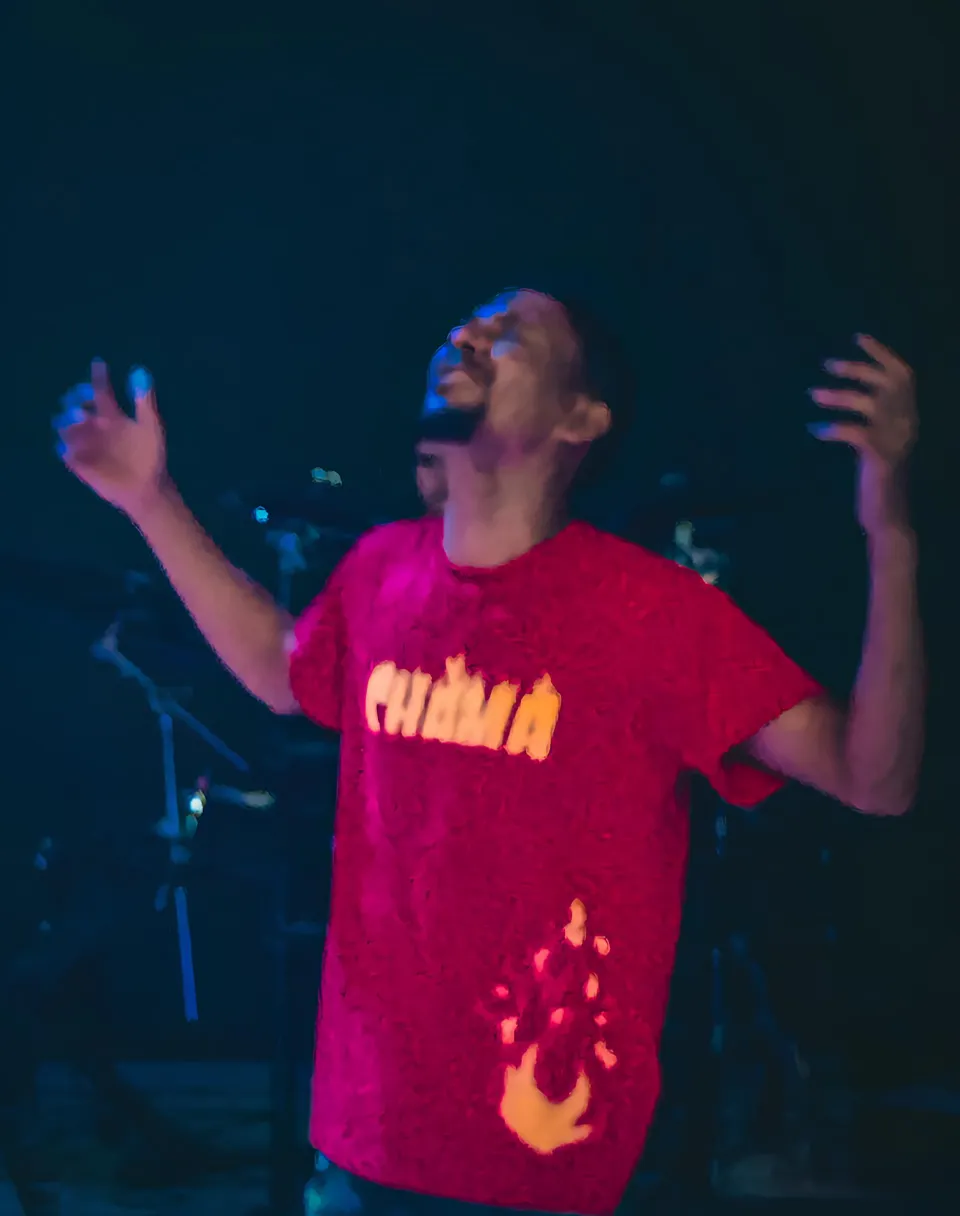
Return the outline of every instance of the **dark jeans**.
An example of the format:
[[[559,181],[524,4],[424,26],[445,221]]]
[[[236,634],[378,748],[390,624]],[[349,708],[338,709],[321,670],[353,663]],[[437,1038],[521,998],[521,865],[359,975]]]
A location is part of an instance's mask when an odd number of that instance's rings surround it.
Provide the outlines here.
[[[304,1216],[387,1216],[504,1216],[512,1210],[431,1197],[387,1188],[358,1178],[333,1165],[317,1152],[314,1174],[305,1191]],[[624,1197],[618,1210],[618,1216],[655,1216],[678,1211],[675,1188],[643,1186],[638,1177]],[[523,1216],[547,1216],[527,1211]]]
[[[329,1164],[321,1154],[317,1154],[317,1167],[307,1190],[305,1205],[305,1216],[348,1216],[353,1213],[369,1216],[502,1216],[505,1210],[398,1191],[359,1179]]]

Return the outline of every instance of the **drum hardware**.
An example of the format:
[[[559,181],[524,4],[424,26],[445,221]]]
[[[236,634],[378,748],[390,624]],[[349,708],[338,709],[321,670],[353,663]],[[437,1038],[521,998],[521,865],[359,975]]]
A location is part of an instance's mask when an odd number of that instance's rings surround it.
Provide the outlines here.
[[[686,471],[673,471],[662,476],[655,491],[635,502],[617,521],[616,529],[630,539],[692,568],[696,568],[688,547],[700,548],[694,541],[694,533],[708,537],[706,547],[728,563],[728,556],[722,552],[727,535],[734,531],[741,520],[782,510],[791,499],[783,488],[772,489],[758,488],[732,492],[728,486],[694,484]]]
[[[123,627],[126,649],[149,666],[156,664],[193,671],[198,659],[204,659],[208,652],[198,644],[200,639],[176,595],[165,582],[140,571],[95,568],[4,552],[0,561],[0,595],[10,595],[37,606],[43,612],[63,618],[91,634],[101,632],[108,623],[119,623]]]
[[[332,843],[332,833],[316,814],[298,817],[289,794],[304,763],[313,771],[318,765],[330,771],[339,754],[339,741],[302,718],[277,719],[267,741],[264,760],[281,785],[277,805],[263,806],[249,793],[212,786],[205,792],[208,801],[219,799],[253,809],[277,810],[273,829],[283,860],[275,870],[272,946],[275,969],[275,1020],[271,1072],[271,1152],[269,1210],[277,1216],[286,1216],[298,1207],[303,1183],[301,1145],[304,1141],[301,1094],[303,1055],[298,1043],[311,1039],[316,1008],[295,993],[306,962],[319,964],[325,930],[325,909],[317,917],[301,915],[293,889],[298,879],[296,863],[309,851],[309,876],[319,891],[325,861],[320,851],[297,849],[296,834],[308,821],[323,841]],[[307,484],[229,493],[220,499],[221,506],[248,519],[259,531],[276,558],[275,598],[288,613],[293,610],[297,580],[304,574],[327,576],[355,542],[374,522],[336,472],[314,467]],[[319,976],[310,975],[310,992],[317,992]]]
[[[700,546],[695,543],[695,524],[688,520],[681,520],[676,523],[671,544],[666,555],[679,564],[696,572],[709,585],[719,585],[726,581],[726,573],[728,562],[726,555],[714,548]]]
[[[191,843],[203,806],[193,816],[193,824],[189,824],[190,812],[183,818],[176,771],[174,730],[175,722],[184,726],[200,739],[216,754],[240,772],[249,772],[249,765],[202,723],[182,706],[170,690],[163,689],[121,652],[119,645],[121,627],[119,617],[91,648],[92,657],[115,666],[122,677],[133,680],[143,690],[160,732],[165,806],[164,814],[154,830],[169,843],[170,878],[158,888],[154,903],[157,912],[165,911],[172,893],[178,937],[184,1015],[187,1022],[196,1022],[199,1017],[186,883],[187,868],[191,857]]]
[[[228,492],[220,497],[220,505],[232,514],[244,516],[265,530],[266,543],[276,554],[277,572],[275,594],[278,603],[289,612],[293,601],[293,589],[296,576],[309,571],[325,570],[327,574],[359,537],[372,526],[372,521],[363,504],[346,488],[339,472],[318,467],[310,471],[308,478],[291,489],[289,485]]]
[[[208,778],[200,778],[195,787],[181,790],[181,797],[190,813],[201,815],[207,803],[229,805],[264,811],[272,810],[276,804],[276,796],[267,790],[246,791],[222,785],[208,785]]]
[[[309,566],[306,557],[306,552],[319,538],[319,533],[312,525],[291,521],[285,530],[270,529],[266,535],[266,542],[277,554],[277,602],[289,612],[292,602],[293,580],[295,576],[308,570]]]
[[[717,933],[709,950],[709,982],[711,1081],[712,1094],[706,1099],[713,1112],[702,1124],[702,1142],[698,1147],[701,1184],[716,1192],[722,1191],[731,1140],[729,1120],[738,1121],[737,1103],[730,1101],[728,1066],[734,1041],[732,1013],[728,987],[735,974],[745,981],[750,1003],[749,1031],[762,1045],[783,1084],[785,1121],[794,1140],[807,1140],[805,1091],[810,1072],[795,1043],[782,1032],[773,1013],[763,970],[753,956],[742,926],[729,924]],[[706,583],[727,590],[732,566],[728,555],[712,544],[699,544],[697,531],[705,527],[711,540],[731,530],[741,512],[729,508],[744,505],[692,495],[685,474],[673,474],[661,479],[667,505],[695,507],[699,514],[676,518],[663,555],[698,574]],[[711,863],[715,875],[712,900],[722,905],[721,884],[727,865],[730,808],[711,792],[715,805],[712,820]],[[826,849],[820,859],[825,865],[830,857]]]
[[[303,1182],[300,1145],[303,1141],[302,1079],[303,1061],[299,1044],[310,1041],[314,1027],[305,1023],[316,1016],[315,1006],[302,1003],[297,993],[299,974],[308,960],[319,965],[326,925],[319,919],[303,917],[295,896],[296,816],[289,799],[281,799],[277,823],[286,857],[277,874],[273,946],[275,959],[275,1033],[271,1077],[271,1125],[270,1212],[284,1216],[298,1208]],[[328,572],[373,522],[345,489],[340,475],[314,468],[310,485],[298,491],[259,491],[249,515],[255,524],[266,529],[265,540],[277,558],[276,599],[287,612],[293,609],[295,580],[303,573]],[[295,771],[300,764],[331,766],[339,756],[339,741],[311,724],[304,734],[305,721],[292,719],[279,721],[270,741],[270,760],[286,787],[296,780]],[[313,881],[319,883],[324,861],[319,853],[309,868]],[[253,502],[254,495],[230,495],[233,505]],[[313,825],[332,846],[332,834],[316,819]],[[318,989],[319,976],[311,982],[311,992]]]
[[[339,473],[334,470],[326,470],[316,466],[310,473],[311,481],[318,484],[327,484],[335,488],[343,485],[343,483]]]
[[[287,531],[291,526],[311,525],[319,531],[354,539],[372,526],[374,520],[366,502],[360,499],[355,491],[346,486],[338,473],[315,468],[305,479],[293,485],[250,487],[225,493],[219,498],[220,506],[231,514],[249,518],[259,525],[270,525]]]
[[[184,1017],[191,1024],[199,1018],[187,878],[202,817],[216,805],[235,806],[258,816],[274,812],[278,802],[272,791],[214,783],[208,773],[189,786],[176,778],[175,727],[185,728],[239,774],[248,775],[251,766],[184,707],[184,691],[161,685],[147,674],[154,659],[142,660],[145,653],[166,662],[163,637],[179,639],[186,617],[176,598],[148,575],[90,570],[64,581],[62,565],[25,559],[0,582],[0,593],[9,585],[21,597],[25,592],[62,609],[66,584],[70,616],[99,625],[112,622],[90,651],[95,660],[107,663],[141,687],[160,733],[165,809],[154,830],[168,848],[169,873],[156,891],[155,908],[173,908],[176,925]],[[296,1072],[301,1056],[294,1056],[290,1033],[294,1012],[309,1018],[314,1011],[306,1000],[290,1002],[289,989],[303,950],[319,953],[325,931],[324,916],[289,914],[289,876],[280,874],[270,881],[277,888],[274,932],[278,1012],[273,1067],[273,1211],[283,1211],[279,1197],[288,1183],[297,1195],[302,1184],[296,1154],[301,1135]],[[343,480],[329,471],[314,470],[308,492],[285,503],[282,496],[267,495],[249,515],[278,557],[278,598],[288,607],[298,574],[331,568],[371,521],[350,507],[331,512],[329,504],[342,501]],[[329,769],[339,750],[334,739],[314,730],[312,738],[279,750],[280,768],[303,764]],[[43,840],[33,863],[40,873],[49,865],[50,841]],[[287,833],[282,813],[271,833],[281,841]],[[325,811],[317,822],[325,840],[330,840]],[[329,863],[320,849],[315,868],[321,872]],[[291,962],[292,947],[299,955]]]

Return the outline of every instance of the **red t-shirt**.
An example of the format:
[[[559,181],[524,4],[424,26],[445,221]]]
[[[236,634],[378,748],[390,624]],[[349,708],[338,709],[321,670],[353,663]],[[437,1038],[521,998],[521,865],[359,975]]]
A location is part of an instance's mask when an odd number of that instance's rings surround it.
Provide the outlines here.
[[[298,625],[291,675],[295,696],[311,719],[343,732],[333,886],[318,1025],[311,1133],[313,1144],[340,1167],[383,1185],[474,1203],[598,1216],[614,1211],[641,1153],[660,1088],[657,1054],[679,926],[689,835],[684,773],[696,769],[730,802],[751,806],[778,789],[780,779],[729,759],[729,750],[820,688],[721,592],[669,561],[578,522],[501,568],[453,568],[443,552],[441,520],[389,524],[360,540]]]

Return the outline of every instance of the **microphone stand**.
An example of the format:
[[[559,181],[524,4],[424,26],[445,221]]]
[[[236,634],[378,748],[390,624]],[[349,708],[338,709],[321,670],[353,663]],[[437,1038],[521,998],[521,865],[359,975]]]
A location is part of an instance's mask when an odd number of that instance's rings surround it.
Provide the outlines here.
[[[308,567],[304,552],[305,548],[317,538],[318,534],[314,528],[307,526],[305,537],[292,525],[285,528],[272,530],[267,533],[267,543],[278,555],[278,572],[277,601],[280,607],[289,612],[291,608],[293,581],[296,574],[306,571]]]
[[[184,832],[181,818],[174,748],[174,723],[180,722],[236,769],[245,773],[251,771],[248,764],[175,700],[170,690],[164,690],[120,651],[118,641],[120,623],[117,619],[90,649],[94,659],[112,664],[123,677],[134,680],[145,692],[149,707],[156,717],[161,738],[165,808],[165,814],[156,829],[158,835],[169,841],[170,881],[162,884],[157,892],[154,905],[157,911],[165,911],[172,887],[179,948],[184,1013],[187,1023],[195,1023],[199,1017],[185,875],[191,855],[188,835]]]

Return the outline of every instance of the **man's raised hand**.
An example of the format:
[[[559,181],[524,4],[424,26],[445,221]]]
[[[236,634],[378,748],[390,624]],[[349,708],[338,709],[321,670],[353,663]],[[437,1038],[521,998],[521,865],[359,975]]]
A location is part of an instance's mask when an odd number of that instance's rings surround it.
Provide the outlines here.
[[[59,437],[58,451],[66,467],[102,498],[134,518],[155,498],[162,488],[166,474],[165,440],[151,377],[143,368],[134,369],[129,378],[129,390],[134,406],[134,417],[127,414],[117,403],[106,364],[99,359],[91,363],[90,383],[76,386],[62,398],[63,413],[54,421]]]
[[[829,373],[856,384],[856,388],[818,388],[810,391],[813,400],[822,407],[851,413],[851,421],[816,424],[810,428],[819,439],[849,444],[859,456],[858,515],[865,532],[874,536],[889,528],[902,530],[909,527],[904,475],[907,460],[916,441],[918,430],[917,404],[913,372],[900,357],[872,337],[860,335],[854,339],[871,362],[830,359],[823,365]]]

